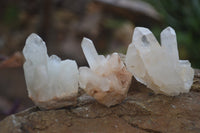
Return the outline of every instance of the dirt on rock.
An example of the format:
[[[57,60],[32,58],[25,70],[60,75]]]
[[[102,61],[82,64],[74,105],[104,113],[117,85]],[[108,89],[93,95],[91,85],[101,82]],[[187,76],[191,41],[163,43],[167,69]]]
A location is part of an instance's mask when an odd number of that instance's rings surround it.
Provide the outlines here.
[[[22,112],[9,116],[0,122],[0,133],[57,133],[55,132],[64,133],[68,132],[71,133],[141,133],[200,133],[200,73],[197,69],[194,80],[194,83],[190,92],[188,93],[173,97],[162,95],[157,95],[143,85],[134,80],[133,81],[131,89],[129,90],[128,97],[120,104],[109,108],[102,105],[98,103],[91,97],[82,92],[78,98],[78,105],[55,110],[40,110],[39,108],[35,107],[30,108]]]

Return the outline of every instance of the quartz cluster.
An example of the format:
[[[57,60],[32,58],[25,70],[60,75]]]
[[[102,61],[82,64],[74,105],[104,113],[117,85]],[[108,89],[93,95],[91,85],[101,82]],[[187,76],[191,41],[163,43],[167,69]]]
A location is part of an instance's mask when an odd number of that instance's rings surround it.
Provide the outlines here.
[[[100,103],[108,107],[121,103],[125,99],[132,80],[132,75],[140,82],[144,84],[156,93],[172,96],[178,95],[182,93],[190,92],[189,91],[193,82],[194,72],[189,61],[187,60],[179,60],[177,45],[176,34],[174,30],[170,27],[163,30],[161,34],[161,46],[158,42],[150,30],[142,27],[136,27],[134,31],[132,42],[129,46],[126,54],[125,61],[126,67],[124,64],[118,53],[114,53],[106,57],[98,54],[92,41],[84,37],[81,45],[85,56],[90,67],[81,67],[78,69],[76,62],[72,60],[65,60],[61,61],[61,59],[55,55],[49,57],[47,53],[47,49],[44,41],[37,35],[33,33],[27,38],[23,53],[26,60],[24,64],[24,72],[29,96],[38,107],[46,109],[54,109],[75,104],[77,99],[78,89],[80,87],[89,95],[95,98]]]
[[[146,28],[140,27],[136,27],[134,31],[132,42],[129,46],[127,52],[125,61],[127,68],[134,76],[138,81],[146,85],[150,88],[156,93],[160,93],[171,96],[177,95],[181,93],[185,93],[189,91],[193,82],[194,72],[189,61],[187,60],[179,60],[177,45],[176,34],[174,30],[170,27],[168,27],[162,31],[160,36],[161,38],[161,46],[158,42],[150,30]]]
[[[82,42],[82,48],[87,60],[90,67],[91,68],[85,67],[81,67],[79,68],[80,74],[79,81],[80,87],[84,89],[86,92],[88,94],[95,98],[98,102],[107,106],[108,107],[119,103],[126,98],[129,87],[131,82],[132,77],[132,73],[128,72],[125,66],[117,53],[114,53],[105,57],[102,55],[98,55],[97,51],[96,50],[92,41],[86,38],[84,38]]]
[[[61,59],[55,55],[53,55],[49,57],[47,53],[47,49],[44,41],[37,35],[33,33],[27,38],[25,46],[23,50],[23,53],[25,57],[26,61],[24,64],[24,71],[28,92],[29,97],[33,100],[35,104],[41,108],[45,109],[49,109],[58,108],[74,104],[76,102],[76,98],[78,91],[78,82],[79,74],[77,65],[75,61],[71,60],[65,60],[61,61]]]

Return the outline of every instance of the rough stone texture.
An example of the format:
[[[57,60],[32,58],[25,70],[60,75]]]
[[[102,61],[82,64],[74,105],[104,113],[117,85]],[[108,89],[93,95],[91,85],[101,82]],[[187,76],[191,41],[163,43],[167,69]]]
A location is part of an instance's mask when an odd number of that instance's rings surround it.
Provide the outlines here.
[[[70,107],[56,110],[42,111],[35,107],[29,109],[17,114],[12,115],[6,118],[0,122],[0,133],[13,133],[11,132],[19,133],[21,132],[26,133],[38,132],[39,133],[53,133],[55,132],[64,133],[68,132],[73,133],[100,133],[104,132],[108,133],[112,132],[137,133],[199,133],[200,129],[200,71],[197,69],[194,80],[194,83],[190,92],[188,93],[173,97],[162,95],[154,95],[150,89],[148,89],[143,85],[134,80],[132,86],[133,86],[130,90],[127,99],[122,103],[113,107],[109,108],[99,104],[91,97],[85,94],[81,90],[78,99],[78,103],[76,107]]]

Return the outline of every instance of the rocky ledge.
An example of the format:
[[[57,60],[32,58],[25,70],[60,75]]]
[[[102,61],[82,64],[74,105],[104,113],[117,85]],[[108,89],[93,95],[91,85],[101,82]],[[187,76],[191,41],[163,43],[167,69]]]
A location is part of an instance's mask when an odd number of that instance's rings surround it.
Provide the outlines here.
[[[165,133],[169,132],[178,133],[196,133],[200,131],[200,71],[196,69],[194,81],[191,91],[188,93],[173,97],[162,95],[156,95],[152,93],[152,91],[134,80],[132,84],[132,88],[129,90],[128,97],[119,105],[114,106],[109,108],[99,104],[91,97],[82,92],[79,94],[78,103],[76,106],[54,110],[49,110],[43,111],[36,107],[30,108],[20,113],[9,116],[0,122],[0,133],[30,133],[34,132],[39,133],[53,133],[55,132],[64,133],[68,132],[73,133],[103,133],[101,132],[108,133],[112,132],[127,133]]]

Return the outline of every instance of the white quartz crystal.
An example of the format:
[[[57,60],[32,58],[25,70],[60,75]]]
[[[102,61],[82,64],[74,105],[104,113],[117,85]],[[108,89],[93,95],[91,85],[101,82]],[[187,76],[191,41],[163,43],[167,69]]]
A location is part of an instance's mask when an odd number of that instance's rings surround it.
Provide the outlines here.
[[[194,72],[189,61],[185,60],[179,60],[177,45],[176,34],[174,30],[170,27],[168,27],[162,31],[161,35],[161,46],[158,42],[150,30],[146,28],[140,27],[136,27],[134,31],[132,42],[129,46],[127,52],[125,61],[127,68],[134,76],[137,80],[146,85],[150,88],[156,93],[160,93],[172,96],[182,93],[190,92],[189,91],[193,82]]]
[[[126,68],[117,53],[114,53],[105,57],[102,55],[98,55],[97,51],[96,50],[92,41],[86,38],[84,38],[82,42],[82,48],[86,58],[90,67],[91,68],[85,67],[81,67],[79,68],[80,74],[79,81],[80,87],[84,89],[86,93],[92,96],[100,103],[105,105],[109,107],[116,104],[119,104],[127,95],[128,90],[131,82],[132,76],[132,74],[126,70]]]
[[[25,57],[26,61],[24,64],[24,71],[28,92],[29,97],[33,100],[35,104],[41,108],[48,109],[58,108],[70,105],[76,103],[76,98],[78,91],[78,82],[79,74],[76,62],[72,60],[65,60],[61,61],[61,59],[55,55],[53,55],[49,57],[47,53],[47,49],[44,41],[37,35],[33,33],[27,38],[25,46],[23,50],[23,53]]]

